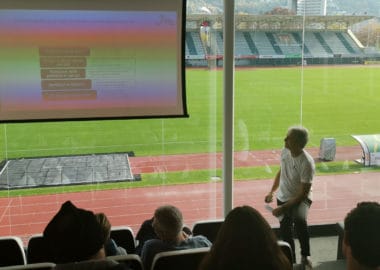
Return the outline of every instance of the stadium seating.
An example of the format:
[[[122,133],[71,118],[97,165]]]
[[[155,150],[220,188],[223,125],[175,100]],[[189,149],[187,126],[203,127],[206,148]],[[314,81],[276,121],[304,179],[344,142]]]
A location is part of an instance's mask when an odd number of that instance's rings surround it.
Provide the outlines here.
[[[166,270],[170,269],[193,270],[197,270],[199,265],[202,260],[204,256],[210,249],[208,246],[203,248],[199,248],[180,250],[161,252],[155,255],[153,261],[151,270]]]
[[[0,266],[23,265],[27,264],[26,263],[26,256],[24,251],[23,244],[21,238],[20,238],[16,236],[2,236],[4,237],[0,237]]]
[[[328,43],[334,54],[349,55],[351,52],[346,48],[342,42],[338,37],[336,32],[328,31],[321,33],[326,43]]]
[[[133,231],[129,226],[113,226],[111,229],[111,238],[115,241],[117,245],[122,247],[126,250],[128,254],[132,254],[135,253],[136,247],[136,243]]]
[[[218,219],[214,220],[200,221],[194,223],[192,233],[193,231],[193,235],[202,235],[208,238],[209,241],[214,242],[220,227],[223,223],[224,219]]]
[[[249,45],[244,36],[244,32],[240,31],[238,31],[237,33],[236,31],[236,35],[235,40],[236,38],[235,47],[235,53],[237,56],[242,55],[240,56],[245,56],[252,55],[252,51]]]
[[[343,256],[342,248],[344,232],[344,223],[342,222],[338,222],[337,224],[336,222],[336,226],[338,237],[337,254],[337,260],[344,259],[344,254]]]
[[[51,270],[55,269],[56,264],[48,262],[44,262],[42,263],[37,263],[22,265],[17,265],[6,267],[7,270],[25,270],[29,269],[38,270]]]
[[[289,243],[286,242],[281,240],[279,240],[277,241],[280,247],[288,259],[289,259],[290,263],[292,263],[292,265],[294,261],[294,257],[293,252]]]
[[[320,31],[322,30],[308,30],[303,35],[302,31],[296,29],[290,30],[283,30],[279,29],[271,30],[253,30],[249,31],[245,30],[237,30],[235,33],[235,65],[240,66],[263,65],[292,65],[301,63],[300,57],[303,56],[307,63],[314,64],[345,64],[360,63],[366,56],[360,44],[358,44],[354,35],[350,31],[336,30]],[[222,57],[224,48],[222,31],[217,30],[211,32],[210,36],[211,42],[211,49],[208,55],[206,55],[206,49],[200,39],[200,32],[193,29],[186,32],[186,64],[193,66],[203,66],[207,65],[206,58],[215,59]],[[304,37],[304,46],[302,46],[302,37]],[[304,49],[303,55],[301,50]]]
[[[258,50],[260,55],[265,56],[271,56],[276,55],[276,53],[270,41],[266,35],[264,31],[257,31],[255,32],[251,32],[251,37],[255,44]]]
[[[55,268],[55,270],[86,270],[90,269],[95,270],[100,270],[115,269],[115,267],[118,263],[113,260],[111,260],[107,258],[108,259],[93,260],[89,260],[77,262],[61,264],[57,264]]]
[[[108,259],[110,259],[126,265],[132,269],[135,270],[143,270],[143,265],[140,256],[135,254],[126,254],[128,255],[123,255],[109,256]]]
[[[186,49],[189,53],[189,58],[192,59],[204,59],[205,55],[205,49],[203,46],[200,36],[198,32],[190,31],[188,31],[186,37]]]
[[[27,258],[27,263],[29,264],[47,262],[52,261],[50,256],[49,254],[49,250],[46,245],[43,238],[42,234],[35,234],[29,239],[26,252]]]

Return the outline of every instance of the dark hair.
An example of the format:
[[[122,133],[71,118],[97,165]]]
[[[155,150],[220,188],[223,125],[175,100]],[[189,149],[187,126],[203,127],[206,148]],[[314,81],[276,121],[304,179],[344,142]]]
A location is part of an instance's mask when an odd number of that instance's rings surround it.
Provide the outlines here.
[[[351,248],[352,256],[362,265],[373,268],[380,266],[380,204],[376,202],[359,202],[356,208],[352,209],[347,215],[344,220],[345,240]]]
[[[93,256],[103,247],[105,240],[102,233],[102,229],[93,212],[84,209],[78,208],[69,200],[62,204],[60,209],[44,229],[43,236],[53,257],[54,263],[62,263],[75,262],[89,259]]]
[[[201,264],[201,270],[222,270],[226,269],[253,270],[286,270],[291,269],[291,264],[278,245],[276,237],[269,224],[259,212],[250,206],[241,206],[235,208],[228,214],[217,235],[216,239],[211,248],[210,252],[206,255]]]
[[[293,126],[288,129],[288,133],[290,133],[295,137],[297,142],[301,148],[304,148],[306,145],[309,139],[308,131],[306,128],[298,126]]]

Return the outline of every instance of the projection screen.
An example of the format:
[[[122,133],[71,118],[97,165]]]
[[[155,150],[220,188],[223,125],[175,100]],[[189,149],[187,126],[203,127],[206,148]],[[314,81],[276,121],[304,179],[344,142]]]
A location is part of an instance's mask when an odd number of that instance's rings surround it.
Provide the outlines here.
[[[184,55],[186,1],[182,0],[32,0],[1,0],[0,5],[0,122],[6,122],[129,118],[187,117],[185,88]]]

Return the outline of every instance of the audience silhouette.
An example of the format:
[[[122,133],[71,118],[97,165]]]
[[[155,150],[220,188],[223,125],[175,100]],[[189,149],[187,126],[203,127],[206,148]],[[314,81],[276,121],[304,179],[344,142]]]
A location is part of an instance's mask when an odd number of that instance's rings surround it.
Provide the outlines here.
[[[125,255],[127,254],[126,250],[122,247],[118,246],[114,240],[110,237],[112,225],[107,217],[104,213],[97,213],[95,215],[102,228],[103,236],[104,237],[105,241],[104,247],[106,256]]]
[[[145,242],[152,239],[158,239],[158,237],[153,227],[153,221],[154,217],[151,218],[146,220],[141,224],[141,225],[136,235],[136,239],[137,245],[136,250],[136,254],[141,254],[142,248]],[[191,229],[186,226],[183,226],[182,230],[188,235],[192,235],[192,233]]]
[[[200,235],[196,236],[191,236],[183,231],[183,217],[181,212],[177,207],[170,205],[164,205],[156,209],[154,215],[152,225],[156,234],[159,239],[151,239],[145,242],[141,252],[141,258],[145,269],[150,269],[155,255],[160,252],[174,250],[178,250],[211,246],[211,242],[205,237]]]
[[[352,209],[345,218],[344,223],[344,236],[342,249],[347,261],[347,270],[375,270],[380,269],[380,204],[377,202],[359,202],[356,208]]]
[[[292,270],[292,263],[284,253],[279,245],[277,238],[269,224],[261,214],[254,208],[246,205],[237,207],[229,212],[220,228],[213,245],[207,238],[201,235],[192,236],[190,231],[183,224],[183,217],[181,211],[173,205],[163,205],[156,209],[152,218],[144,221],[136,237],[141,240],[141,259],[145,269],[150,269],[155,255],[160,252],[212,246],[210,252],[206,254],[200,265],[199,270],[228,270],[232,269],[247,270]],[[122,264],[106,259],[107,256],[127,254],[125,250],[117,246],[114,241],[110,238],[111,226],[110,222],[104,213],[95,214],[91,211],[78,208],[70,201],[66,201],[44,229],[43,237],[52,256],[52,262],[56,263],[58,269],[129,269],[127,265]],[[380,270],[380,203],[363,201],[358,203],[356,207],[347,214],[344,220],[344,234],[342,246],[343,254],[347,257],[347,270]]]
[[[70,201],[63,203],[60,209],[45,228],[43,235],[53,255],[55,263],[65,263],[93,259],[105,258],[104,244],[105,240],[100,223],[97,220],[94,213],[90,211],[78,208]]]
[[[137,243],[136,252],[137,254],[141,254],[142,248],[144,245],[146,241],[153,239],[158,239],[158,237],[154,230],[153,225],[152,226],[154,217],[153,219],[153,216],[152,218],[145,220],[141,225],[136,235],[136,239]]]
[[[291,264],[277,243],[277,239],[269,224],[257,210],[249,206],[241,206],[235,208],[228,214],[223,223],[211,248],[210,253],[206,255],[201,264],[200,270],[229,270],[233,269],[246,270],[291,270]]]
[[[114,270],[119,269],[128,269],[128,267],[111,260],[107,260],[104,246],[107,240],[103,229],[93,212],[84,209],[78,208],[70,201],[66,201],[45,228],[43,234],[44,239],[51,253],[53,262],[57,264],[56,269],[68,270],[73,269],[110,269]]]

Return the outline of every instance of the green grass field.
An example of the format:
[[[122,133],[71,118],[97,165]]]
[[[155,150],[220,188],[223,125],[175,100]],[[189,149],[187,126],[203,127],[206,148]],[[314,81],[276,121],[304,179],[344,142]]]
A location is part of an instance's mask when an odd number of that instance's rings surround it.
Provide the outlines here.
[[[300,68],[272,68],[237,70],[235,74],[235,150],[277,149],[283,146],[282,140],[289,126],[301,123],[311,131],[311,140],[309,146],[318,146],[322,137],[335,137],[338,145],[353,145],[357,142],[349,135],[379,133],[380,121],[379,117],[380,91],[380,68],[376,66],[305,68],[303,74]],[[195,70],[187,69],[186,78],[189,118],[134,120],[57,122],[53,123],[2,124],[0,128],[1,158],[8,158],[114,152],[134,151],[137,156],[221,151],[222,141],[222,94],[223,90],[222,79],[222,71]]]
[[[309,146],[319,146],[321,137],[335,137],[338,146],[357,145],[351,134],[368,134],[379,133],[380,121],[380,68],[376,66],[349,67],[307,67],[302,72],[301,68],[268,68],[235,70],[235,150],[280,149],[283,145],[283,139],[289,126],[301,123],[309,129],[311,134]],[[137,156],[214,152],[222,150],[223,121],[222,100],[223,87],[222,82],[223,71],[211,71],[204,69],[188,69],[186,73],[187,94],[189,118],[133,120],[56,122],[46,123],[4,124],[0,125],[0,143],[2,159],[11,158],[66,155],[134,151]],[[163,176],[155,174],[145,174],[142,182],[37,189],[13,191],[2,195],[21,194],[49,193],[111,188],[124,188],[139,186],[209,181],[213,172],[205,171],[186,172],[186,178],[182,172],[170,172]],[[235,179],[253,179],[272,178],[278,167],[266,168],[235,168]],[[329,164],[328,170],[324,167],[318,168],[318,173],[350,173],[364,170],[359,164],[338,164]]]

